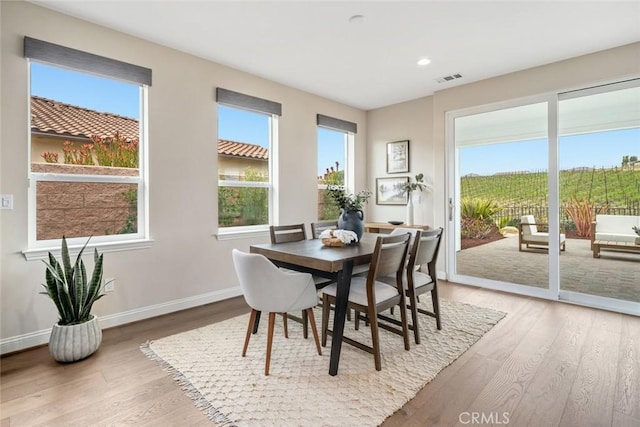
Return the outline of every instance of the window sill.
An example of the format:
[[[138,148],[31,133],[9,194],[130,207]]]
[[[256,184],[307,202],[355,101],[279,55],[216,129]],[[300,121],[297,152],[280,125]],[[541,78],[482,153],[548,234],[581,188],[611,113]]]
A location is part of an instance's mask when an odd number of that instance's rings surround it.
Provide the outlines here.
[[[134,240],[113,242],[93,243],[89,243],[85,249],[85,253],[93,253],[93,249],[96,248],[102,253],[134,250],[151,248],[154,240],[146,239],[139,240]],[[51,247],[47,248],[40,248],[28,249],[21,252],[27,261],[48,259],[48,253],[51,252],[56,256],[60,256],[60,247]],[[69,246],[70,257],[76,256],[83,247],[79,245]]]
[[[269,229],[264,227],[228,227],[230,228],[221,229],[215,235],[218,241],[241,239],[259,237],[268,237],[269,233]]]

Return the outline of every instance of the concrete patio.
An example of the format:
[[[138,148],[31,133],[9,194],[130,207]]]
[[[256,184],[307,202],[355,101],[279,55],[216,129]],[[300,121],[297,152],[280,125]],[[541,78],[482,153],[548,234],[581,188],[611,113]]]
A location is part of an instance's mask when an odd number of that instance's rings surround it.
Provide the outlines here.
[[[640,302],[640,254],[603,250],[599,259],[593,258],[589,240],[575,239],[567,239],[566,249],[560,257],[560,289],[594,295],[636,302]],[[518,237],[514,236],[494,242],[457,252],[457,274],[466,275],[543,288],[548,287],[548,259],[546,250],[532,248],[522,252],[518,252]]]

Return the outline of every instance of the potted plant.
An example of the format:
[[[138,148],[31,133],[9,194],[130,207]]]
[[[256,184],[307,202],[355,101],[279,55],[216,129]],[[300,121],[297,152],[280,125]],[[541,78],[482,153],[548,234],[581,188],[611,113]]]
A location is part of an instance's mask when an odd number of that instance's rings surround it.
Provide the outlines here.
[[[334,202],[341,210],[338,220],[338,228],[355,232],[357,236],[356,244],[360,239],[364,231],[364,214],[363,212],[364,204],[367,203],[371,195],[371,191],[363,190],[355,194],[346,194],[344,186],[338,185],[328,185],[327,191]]]
[[[55,360],[61,362],[73,362],[86,358],[97,350],[102,340],[102,332],[99,326],[97,317],[91,314],[92,304],[103,296],[101,284],[103,272],[103,256],[94,248],[94,257],[95,265],[89,281],[84,264],[81,258],[89,240],[84,244],[72,266],[66,239],[62,237],[61,264],[50,251],[48,255],[49,262],[43,261],[46,265],[46,279],[45,292],[40,292],[49,296],[57,308],[60,319],[53,325],[49,345],[50,353]]]

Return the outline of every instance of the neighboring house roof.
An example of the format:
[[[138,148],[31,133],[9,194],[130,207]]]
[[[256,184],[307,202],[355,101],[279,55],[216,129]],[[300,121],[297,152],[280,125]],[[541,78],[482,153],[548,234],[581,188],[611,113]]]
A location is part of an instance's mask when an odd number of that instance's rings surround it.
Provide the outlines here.
[[[260,160],[268,160],[268,149],[258,145],[226,140],[219,140],[218,145],[218,155],[225,155],[237,157],[245,157]]]
[[[138,120],[114,114],[100,112],[41,97],[31,96],[31,131],[55,135],[83,137],[90,138],[93,134],[102,137],[109,137],[118,132],[127,139],[139,137]]]
[[[139,135],[137,120],[119,115],[92,110],[37,96],[31,96],[31,131],[62,136],[89,137],[96,134],[102,137],[112,136],[116,131],[128,139],[133,139]],[[268,149],[254,144],[225,140],[219,140],[218,147],[218,154],[236,157],[244,157],[259,160],[268,160]]]

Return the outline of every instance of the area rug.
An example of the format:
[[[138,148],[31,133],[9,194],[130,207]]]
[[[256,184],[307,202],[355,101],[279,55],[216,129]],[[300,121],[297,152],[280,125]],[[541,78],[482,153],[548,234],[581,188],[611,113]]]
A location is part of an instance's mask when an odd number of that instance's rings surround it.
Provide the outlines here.
[[[401,336],[380,329],[383,371],[375,371],[373,356],[343,343],[338,376],[328,376],[330,341],[319,357],[311,335],[305,341],[300,323],[289,321],[289,339],[284,338],[281,317],[277,316],[269,377],[264,375],[266,340],[266,321],[261,323],[259,332],[251,337],[246,358],[241,356],[249,315],[245,315],[143,344],[140,349],[151,359],[159,362],[176,380],[198,407],[204,410],[216,426],[377,426],[411,399],[444,368],[454,361],[504,317],[505,313],[471,305],[441,300],[442,330],[438,331],[433,318],[420,314],[421,344],[417,345],[411,337],[411,351],[405,351]],[[359,331],[355,331],[352,322],[346,322],[345,335],[370,344],[370,330],[362,323]],[[420,304],[429,307],[432,301],[426,296]],[[321,323],[321,311],[315,311],[318,328]]]

